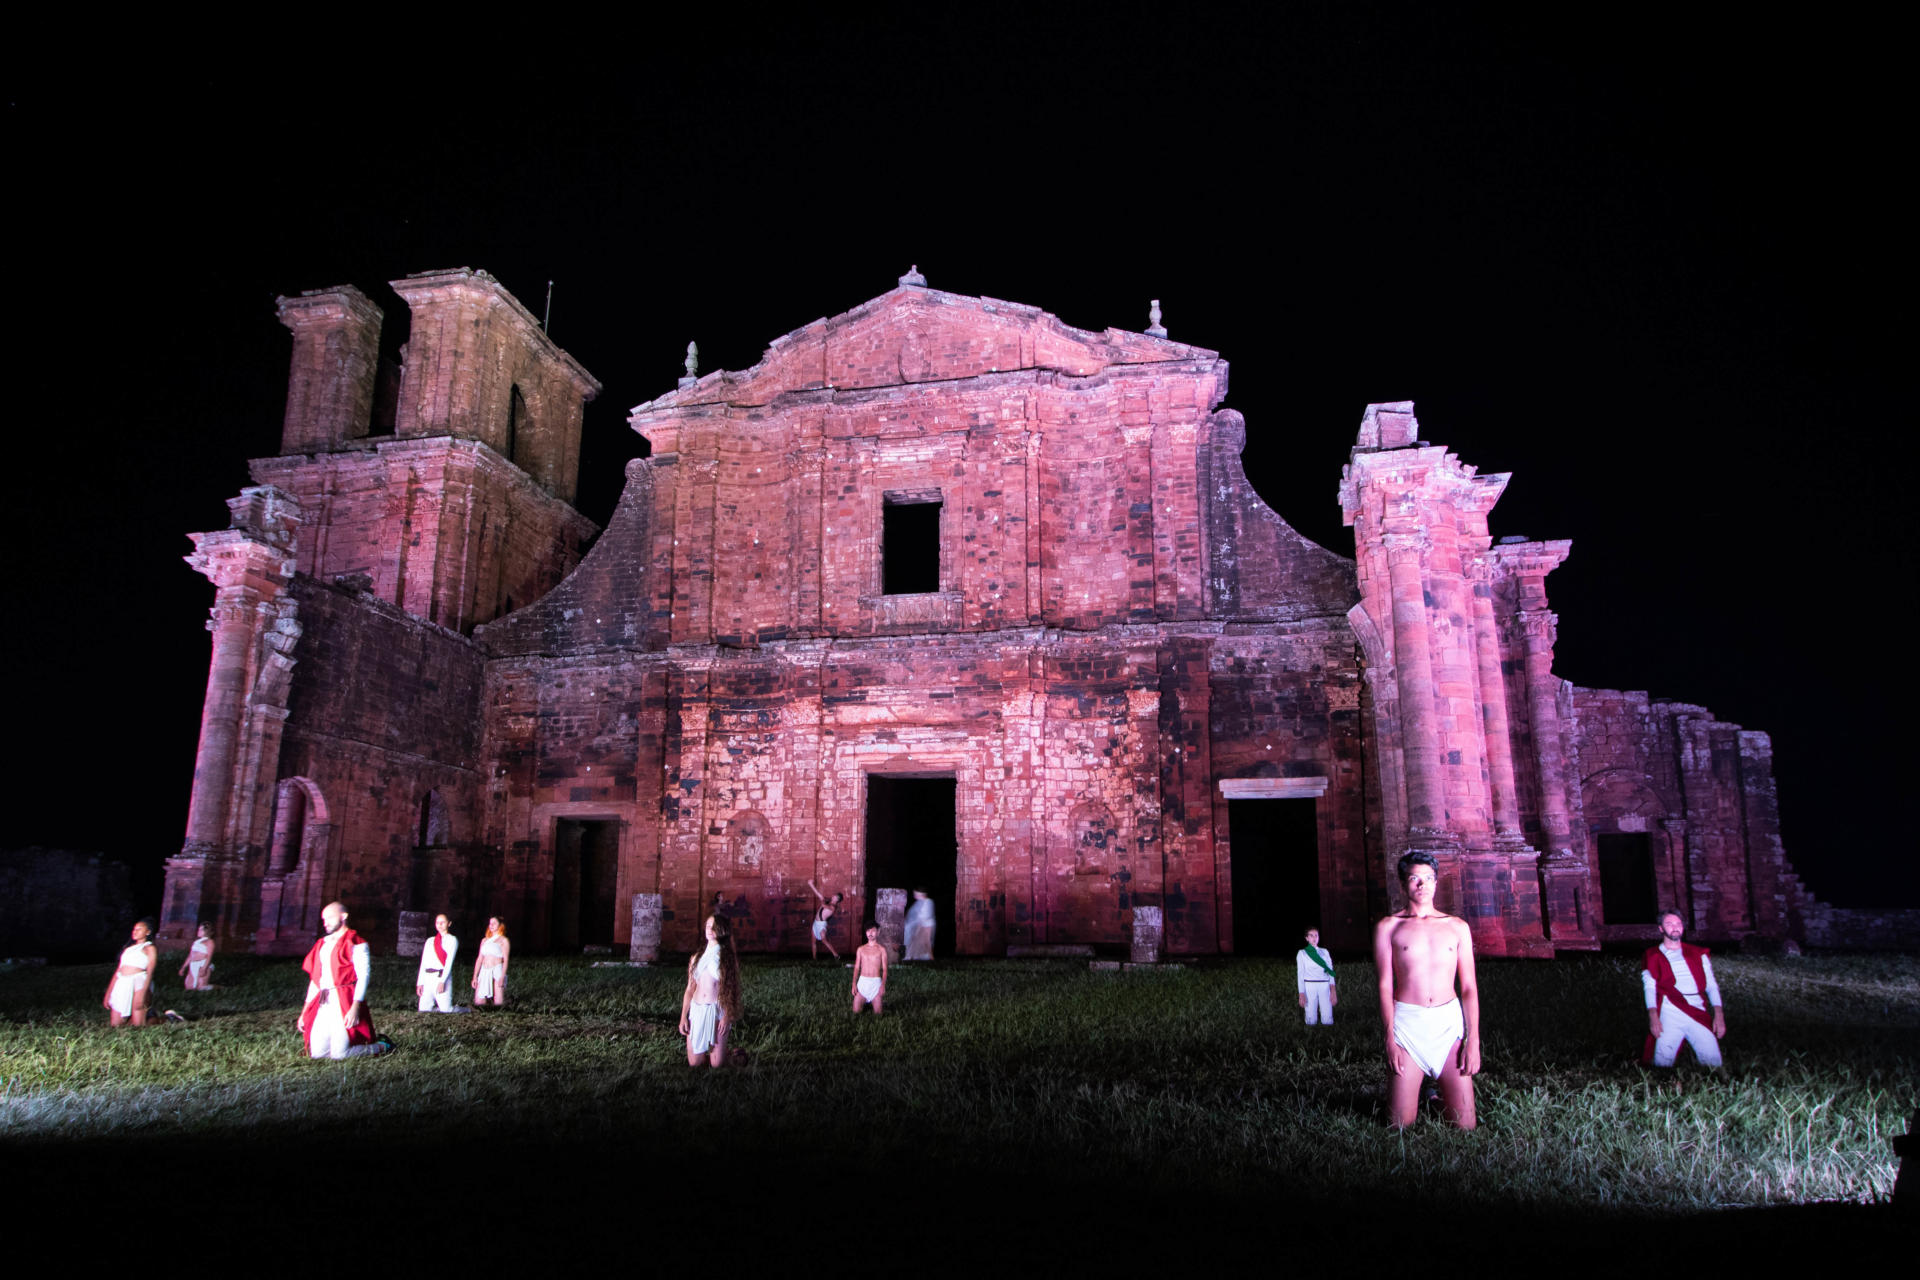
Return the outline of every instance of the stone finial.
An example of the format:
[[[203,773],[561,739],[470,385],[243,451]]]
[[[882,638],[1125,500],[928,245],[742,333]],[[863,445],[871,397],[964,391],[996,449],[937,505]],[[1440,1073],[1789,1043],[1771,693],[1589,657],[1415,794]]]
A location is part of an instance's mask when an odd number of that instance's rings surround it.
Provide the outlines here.
[[[917,264],[910,266],[909,272],[898,278],[898,284],[902,286],[917,287],[927,287],[927,281],[925,276],[918,272]]]
[[[1153,299],[1150,304],[1149,318],[1150,322],[1145,331],[1148,335],[1164,339],[1169,335],[1162,323],[1162,311],[1159,299]]]
[[[697,374],[699,359],[697,342],[691,340],[687,346],[684,364],[685,374],[678,382],[678,387],[685,387],[693,385],[699,379]]]

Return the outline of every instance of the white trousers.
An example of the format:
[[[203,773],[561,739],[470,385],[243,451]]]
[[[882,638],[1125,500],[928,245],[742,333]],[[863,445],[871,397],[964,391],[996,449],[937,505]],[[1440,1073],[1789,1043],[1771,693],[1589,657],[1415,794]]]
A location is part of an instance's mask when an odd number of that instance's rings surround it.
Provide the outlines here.
[[[452,1012],[452,994],[450,985],[441,986],[442,977],[429,974],[428,980],[419,997],[418,1011],[424,1012],[431,1011]]]
[[[374,1044],[350,1044],[348,1036],[336,998],[329,992],[322,996],[322,1004],[312,1028],[309,1043],[310,1057],[314,1059],[327,1058],[337,1060],[380,1052],[381,1046]]]
[[[1670,1067],[1674,1065],[1680,1045],[1683,1041],[1691,1047],[1697,1060],[1702,1066],[1716,1068],[1722,1065],[1722,1056],[1718,1041],[1710,1027],[1702,1025],[1686,1013],[1674,1008],[1670,998],[1662,997],[1660,1004],[1661,1035],[1655,1041],[1653,1064],[1658,1067]]]
[[[1328,982],[1306,982],[1304,1016],[1306,1025],[1333,1025],[1332,993],[1335,984]]]

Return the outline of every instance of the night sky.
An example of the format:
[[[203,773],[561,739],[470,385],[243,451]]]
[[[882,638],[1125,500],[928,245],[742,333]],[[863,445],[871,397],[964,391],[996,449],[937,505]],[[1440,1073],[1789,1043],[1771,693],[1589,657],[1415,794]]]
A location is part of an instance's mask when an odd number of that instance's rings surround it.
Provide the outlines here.
[[[936,288],[1039,305],[1075,327],[1141,329],[1158,297],[1172,338],[1218,350],[1233,364],[1228,406],[1247,416],[1247,471],[1268,503],[1305,535],[1350,556],[1335,489],[1366,402],[1415,399],[1425,435],[1484,472],[1514,472],[1493,533],[1574,540],[1571,560],[1549,579],[1562,677],[1686,699],[1773,737],[1787,853],[1818,894],[1841,904],[1920,903],[1903,863],[1911,646],[1896,617],[1915,580],[1904,492],[1913,423],[1892,383],[1912,265],[1889,187],[1908,151],[1890,39],[1844,26],[1735,30],[1595,10],[1588,25],[1438,7],[1417,17],[1362,5],[1296,6],[1241,22],[1109,4],[1060,15],[891,19],[879,8],[767,27],[720,20],[655,31],[602,68],[535,47],[506,63],[455,49],[246,71],[17,72],[8,98],[13,440],[6,509],[14,583],[4,636],[14,732],[1,843],[97,848],[136,864],[156,906],[160,861],[181,843],[208,655],[209,584],[182,563],[189,531],[221,528],[250,458],[277,451],[290,339],[273,314],[276,294],[353,282],[395,315],[390,278],[462,264],[491,271],[537,315],[554,280],[551,334],[606,385],[586,416],[580,505],[603,522],[642,443],[625,425],[626,408],[672,389],[688,339],[699,340],[703,370],[750,367],[773,338],[884,292],[915,262]]]

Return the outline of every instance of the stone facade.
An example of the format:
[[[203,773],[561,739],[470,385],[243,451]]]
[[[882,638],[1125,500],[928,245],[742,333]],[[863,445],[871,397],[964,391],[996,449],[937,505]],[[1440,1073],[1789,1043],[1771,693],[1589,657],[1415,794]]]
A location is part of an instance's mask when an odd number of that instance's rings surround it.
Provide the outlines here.
[[[1615,884],[1625,912],[1680,903],[1707,937],[1788,936],[1809,910],[1780,850],[1765,738],[1641,695],[1575,689],[1554,675],[1545,582],[1569,544],[1490,540],[1486,517],[1506,483],[1421,440],[1411,404],[1370,406],[1339,489],[1357,558],[1315,546],[1264,505],[1241,470],[1245,434],[1219,354],[1150,334],[1078,331],[1029,306],[938,292],[912,276],[869,304],[779,338],[753,369],[691,377],[629,418],[649,443],[604,534],[572,510],[581,406],[599,387],[485,274],[459,270],[396,282],[413,313],[389,434],[375,434],[379,311],[349,287],[281,301],[296,347],[281,455],[256,461],[227,531],[198,535],[192,563],[215,582],[214,654],[186,847],[169,866],[165,933],[211,917],[231,946],[300,950],[328,898],[345,898],[360,929],[390,942],[402,910],[449,910],[467,933],[495,913],[533,950],[632,945],[635,915],[659,921],[659,947],[686,950],[716,901],[749,949],[805,948],[816,885],[850,890],[839,937],[850,938],[903,857],[933,858],[953,888],[942,939],[968,955],[1077,944],[1125,953],[1142,907],[1173,956],[1270,946],[1315,918],[1330,945],[1356,949],[1397,898],[1392,865],[1410,847],[1442,861],[1443,904],[1465,915],[1485,952],[1529,957],[1594,947],[1619,929],[1600,887]],[[896,832],[889,786],[913,782],[952,810],[951,846]]]

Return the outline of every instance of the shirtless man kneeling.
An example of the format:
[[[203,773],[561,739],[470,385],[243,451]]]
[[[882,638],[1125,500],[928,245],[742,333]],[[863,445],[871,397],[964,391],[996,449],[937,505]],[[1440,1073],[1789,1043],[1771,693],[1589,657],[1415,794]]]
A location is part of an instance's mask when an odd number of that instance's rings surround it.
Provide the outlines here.
[[[882,1014],[888,967],[888,949],[877,942],[878,926],[869,922],[865,930],[866,942],[855,953],[852,993],[852,1012],[858,1014],[864,1005],[870,1004],[873,1014]]]
[[[1432,855],[1414,851],[1399,859],[1398,870],[1409,903],[1404,911],[1381,920],[1375,929],[1374,950],[1387,1058],[1393,1074],[1389,1079],[1391,1121],[1396,1130],[1411,1126],[1416,1116],[1423,1077],[1438,1077],[1448,1119],[1462,1129],[1475,1129],[1477,1122],[1471,1077],[1481,1069],[1477,993],[1470,929],[1462,919],[1439,912],[1433,905],[1438,872]]]

